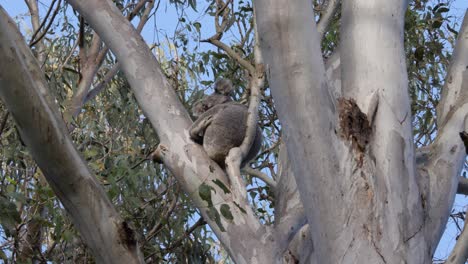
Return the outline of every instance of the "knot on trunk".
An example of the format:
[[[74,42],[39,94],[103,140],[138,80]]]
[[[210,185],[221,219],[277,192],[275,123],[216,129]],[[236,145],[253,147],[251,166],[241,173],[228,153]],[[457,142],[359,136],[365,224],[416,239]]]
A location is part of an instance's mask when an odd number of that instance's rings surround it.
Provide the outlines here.
[[[339,121],[340,125],[340,135],[343,139],[352,141],[352,148],[360,154],[364,153],[369,141],[372,131],[367,115],[362,112],[359,107],[356,103],[354,99],[339,98],[338,101]],[[358,159],[358,163],[362,166],[362,156]]]

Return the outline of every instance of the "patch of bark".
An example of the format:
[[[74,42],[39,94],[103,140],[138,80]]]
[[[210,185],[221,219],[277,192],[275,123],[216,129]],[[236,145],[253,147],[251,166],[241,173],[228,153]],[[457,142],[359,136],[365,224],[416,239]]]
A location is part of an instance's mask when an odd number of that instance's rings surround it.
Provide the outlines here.
[[[369,142],[372,133],[372,129],[369,121],[366,114],[364,114],[356,103],[354,99],[339,98],[338,101],[339,121],[340,127],[340,135],[343,139],[351,141],[353,150],[354,150],[358,153],[357,158],[358,167],[362,167],[363,159],[363,155]]]

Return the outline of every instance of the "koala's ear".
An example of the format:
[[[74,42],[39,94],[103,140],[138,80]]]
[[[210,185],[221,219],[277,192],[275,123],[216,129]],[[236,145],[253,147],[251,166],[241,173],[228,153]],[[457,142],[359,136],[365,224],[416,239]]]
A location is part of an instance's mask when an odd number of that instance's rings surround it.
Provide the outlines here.
[[[221,78],[223,79],[218,79],[215,84],[214,89],[217,94],[225,95],[229,96],[232,95],[233,90],[233,86],[231,81],[229,79]]]

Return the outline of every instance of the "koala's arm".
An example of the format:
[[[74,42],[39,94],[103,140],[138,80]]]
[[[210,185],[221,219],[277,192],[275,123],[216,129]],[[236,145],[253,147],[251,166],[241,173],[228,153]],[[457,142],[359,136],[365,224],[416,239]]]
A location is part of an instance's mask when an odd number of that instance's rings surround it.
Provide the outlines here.
[[[199,143],[203,142],[204,133],[207,127],[209,126],[216,115],[218,113],[223,109],[223,105],[217,105],[200,115],[198,119],[193,123],[189,130],[190,137],[195,141]]]

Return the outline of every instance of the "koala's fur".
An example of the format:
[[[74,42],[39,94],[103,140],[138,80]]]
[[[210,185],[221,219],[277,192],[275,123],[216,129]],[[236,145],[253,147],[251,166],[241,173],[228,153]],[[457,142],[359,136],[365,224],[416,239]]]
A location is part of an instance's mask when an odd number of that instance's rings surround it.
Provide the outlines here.
[[[225,168],[225,159],[228,154],[230,149],[241,145],[245,136],[248,111],[248,107],[239,103],[233,102],[229,95],[232,93],[232,85],[230,81],[225,79],[221,79],[215,83],[215,93],[201,100],[194,105],[193,110],[195,117],[198,113],[198,118],[190,128],[190,136],[196,142],[202,144],[209,157],[219,164],[221,167]],[[245,166],[247,163],[257,155],[260,149],[262,141],[262,130],[257,126],[254,141],[249,152],[242,162],[241,167]]]

